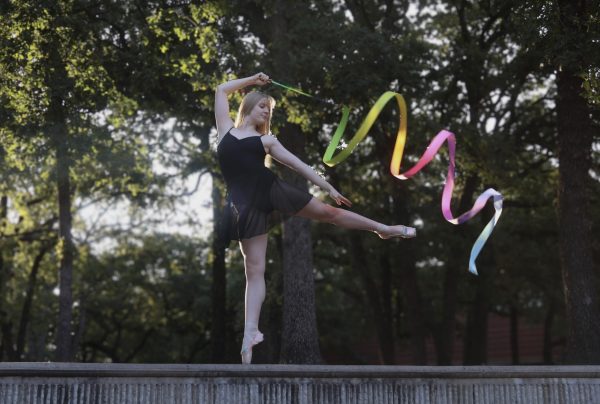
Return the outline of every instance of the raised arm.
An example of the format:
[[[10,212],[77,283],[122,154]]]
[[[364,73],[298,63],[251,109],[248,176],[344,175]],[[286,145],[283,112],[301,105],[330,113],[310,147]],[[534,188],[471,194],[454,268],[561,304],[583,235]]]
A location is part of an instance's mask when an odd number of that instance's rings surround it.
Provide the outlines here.
[[[215,117],[219,138],[225,134],[234,124],[234,123],[229,114],[228,94],[250,85],[262,85],[267,84],[270,80],[266,74],[262,73],[258,73],[254,75],[244,78],[228,81],[217,86],[215,93]]]
[[[302,161],[296,156],[290,152],[273,136],[263,136],[263,143],[272,157],[281,163],[293,169],[305,178],[329,194],[331,198],[335,200],[338,205],[344,204],[348,206],[352,205],[350,201],[342,195],[330,184],[320,176],[309,166]]]

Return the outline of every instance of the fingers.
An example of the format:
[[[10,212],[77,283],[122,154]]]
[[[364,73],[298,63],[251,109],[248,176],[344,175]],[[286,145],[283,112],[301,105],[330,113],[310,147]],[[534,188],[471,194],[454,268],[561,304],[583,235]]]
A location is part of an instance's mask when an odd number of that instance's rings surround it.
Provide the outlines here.
[[[258,73],[256,76],[256,84],[263,85],[268,83],[272,81],[271,80],[269,76],[263,73]]]
[[[331,197],[336,201],[337,205],[341,205],[343,204],[349,207],[353,206],[352,205],[352,202],[341,194],[337,194],[339,195],[333,196]]]
[[[351,202],[348,201],[344,199],[340,199],[342,200],[336,200],[337,205],[339,206],[344,205],[348,207],[350,207],[352,206]]]

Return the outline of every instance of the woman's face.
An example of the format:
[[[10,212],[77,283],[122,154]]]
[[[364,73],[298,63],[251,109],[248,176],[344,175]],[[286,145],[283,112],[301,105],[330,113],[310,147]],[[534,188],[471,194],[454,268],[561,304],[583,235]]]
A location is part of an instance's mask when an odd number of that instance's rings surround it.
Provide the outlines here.
[[[257,124],[255,125],[260,125],[264,123],[269,121],[271,116],[271,109],[270,104],[267,98],[264,98],[258,102],[252,110],[250,115],[252,120]]]

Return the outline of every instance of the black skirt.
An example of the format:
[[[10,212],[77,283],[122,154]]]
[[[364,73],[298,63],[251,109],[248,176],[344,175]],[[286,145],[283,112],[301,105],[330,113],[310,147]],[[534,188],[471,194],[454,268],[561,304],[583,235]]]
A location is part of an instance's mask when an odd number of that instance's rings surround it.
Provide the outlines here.
[[[269,229],[303,209],[313,197],[310,193],[300,189],[274,175],[269,185],[256,187],[251,198],[244,198],[236,203],[230,194],[228,195],[220,227],[219,236],[223,245],[228,246],[231,240],[240,240],[247,239],[267,233]]]

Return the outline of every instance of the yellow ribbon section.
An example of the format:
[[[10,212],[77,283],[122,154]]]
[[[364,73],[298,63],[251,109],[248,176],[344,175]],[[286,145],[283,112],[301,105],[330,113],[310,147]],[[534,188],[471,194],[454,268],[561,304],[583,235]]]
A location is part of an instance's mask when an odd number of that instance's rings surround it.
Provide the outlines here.
[[[393,175],[400,176],[399,170],[405,144],[407,131],[407,109],[405,101],[402,95],[391,91],[387,91],[380,96],[367,115],[356,133],[345,148],[336,155],[334,153],[340,142],[345,130],[349,116],[349,109],[346,105],[342,107],[342,117],[330,143],[327,148],[322,161],[329,166],[333,166],[341,162],[347,158],[358,144],[363,140],[381,112],[386,104],[392,99],[396,99],[400,113],[400,122],[390,168]]]

